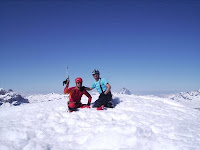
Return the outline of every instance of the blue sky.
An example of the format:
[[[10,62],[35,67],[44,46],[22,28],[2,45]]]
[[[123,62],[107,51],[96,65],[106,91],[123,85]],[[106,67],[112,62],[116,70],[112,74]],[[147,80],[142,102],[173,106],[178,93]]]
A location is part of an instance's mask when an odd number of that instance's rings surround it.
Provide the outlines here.
[[[49,1],[45,0],[39,1],[5,1],[0,1],[0,52],[1,56],[0,87],[26,93],[42,93],[57,92],[62,93],[63,89],[62,82],[66,77],[66,65],[69,65],[69,74],[71,81],[70,85],[74,86],[74,79],[79,76],[82,77],[86,86],[91,86],[94,80],[91,74],[93,69],[99,69],[102,77],[106,78],[112,86],[112,90],[117,92],[123,87],[127,88],[132,92],[138,94],[143,94],[164,93],[178,91],[187,91],[200,89],[200,28],[200,2],[192,0],[168,1],[131,1],[126,0],[116,1],[112,0],[102,1],[91,0],[87,1]]]

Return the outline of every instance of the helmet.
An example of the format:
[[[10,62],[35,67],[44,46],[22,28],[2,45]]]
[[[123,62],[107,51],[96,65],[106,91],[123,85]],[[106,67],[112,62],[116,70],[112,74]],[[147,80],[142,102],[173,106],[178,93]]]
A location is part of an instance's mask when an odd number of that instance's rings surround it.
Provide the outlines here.
[[[80,83],[84,82],[83,81],[82,78],[79,77],[75,79],[75,83],[81,82]]]
[[[91,75],[100,74],[99,70],[95,69],[94,70],[92,73],[93,74]]]

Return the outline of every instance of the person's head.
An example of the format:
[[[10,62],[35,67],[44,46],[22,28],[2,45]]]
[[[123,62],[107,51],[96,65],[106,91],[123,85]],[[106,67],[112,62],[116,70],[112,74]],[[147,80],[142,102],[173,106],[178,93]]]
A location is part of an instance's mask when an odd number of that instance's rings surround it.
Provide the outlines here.
[[[78,87],[78,88],[82,87],[82,82],[83,82],[82,78],[79,77],[75,79],[76,87]]]
[[[94,70],[92,73],[93,76],[96,81],[98,81],[100,76],[100,74],[99,70],[95,69]]]

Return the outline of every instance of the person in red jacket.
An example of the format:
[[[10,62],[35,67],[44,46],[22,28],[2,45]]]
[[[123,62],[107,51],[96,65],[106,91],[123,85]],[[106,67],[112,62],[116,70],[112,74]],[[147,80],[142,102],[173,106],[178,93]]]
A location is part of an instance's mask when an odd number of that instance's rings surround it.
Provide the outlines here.
[[[90,108],[91,99],[92,99],[91,95],[86,91],[84,86],[82,86],[82,82],[83,82],[82,78],[79,77],[75,79],[76,86],[74,87],[68,88],[69,86],[69,81],[66,82],[66,86],[64,90],[64,94],[69,94],[69,96],[68,107],[70,112],[78,110],[76,109],[79,108]],[[82,104],[81,102],[81,98],[83,94],[87,96],[88,98],[88,103],[86,104]]]

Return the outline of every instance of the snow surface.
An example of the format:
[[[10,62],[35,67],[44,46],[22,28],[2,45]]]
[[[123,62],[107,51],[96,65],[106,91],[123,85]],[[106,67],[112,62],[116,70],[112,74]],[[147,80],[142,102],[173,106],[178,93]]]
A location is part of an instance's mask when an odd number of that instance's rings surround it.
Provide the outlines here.
[[[66,98],[66,100],[68,96],[66,95],[59,94],[55,93],[49,93],[51,94],[42,95],[44,94],[31,95],[26,97],[26,99],[28,99],[30,103],[47,102],[48,101],[62,100],[60,99]]]
[[[146,150],[200,150],[200,111],[182,105],[174,101],[169,101],[168,99],[151,96],[140,96],[132,95],[114,94],[114,102],[117,106],[113,109],[98,111],[94,108],[88,109],[87,108],[71,113],[67,113],[67,98],[63,95],[57,99],[51,95],[46,100],[42,100],[45,96],[40,95],[41,102],[27,104],[23,104],[19,106],[7,107],[0,107],[0,150],[51,150],[86,149],[93,150],[99,149]],[[97,99],[98,95],[93,95],[93,102]],[[87,97],[83,96],[83,102],[87,103]],[[52,96],[53,99],[48,99]]]

